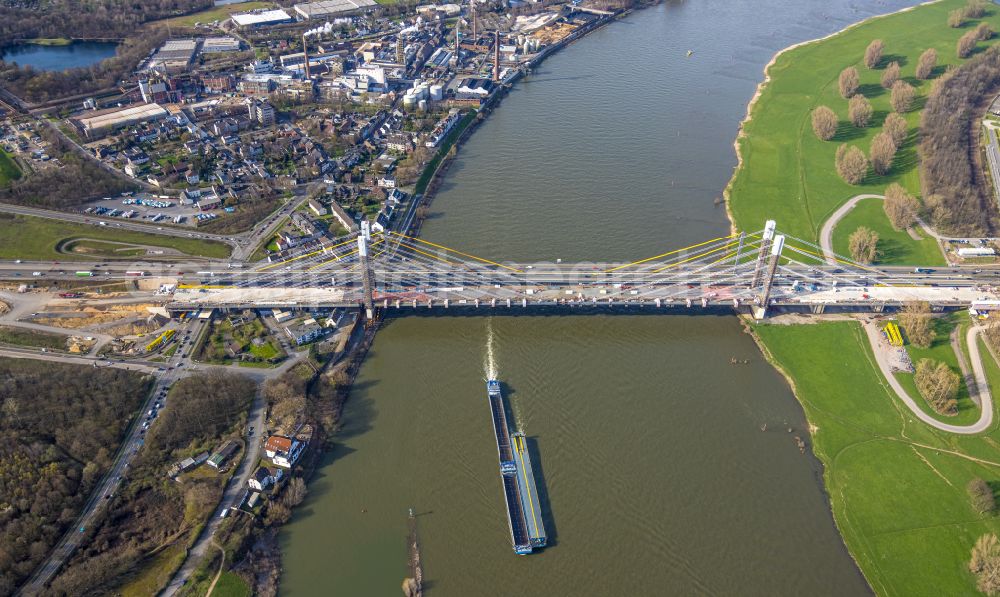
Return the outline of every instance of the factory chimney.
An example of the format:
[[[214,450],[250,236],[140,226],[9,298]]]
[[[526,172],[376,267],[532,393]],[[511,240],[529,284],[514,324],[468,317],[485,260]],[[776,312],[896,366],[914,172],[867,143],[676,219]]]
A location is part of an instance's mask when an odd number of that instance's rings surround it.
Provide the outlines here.
[[[472,39],[474,44],[476,44],[478,39],[477,34],[477,11],[474,4],[475,3],[471,4],[473,20],[472,25]]]
[[[500,42],[499,29],[495,33],[494,55],[493,82],[499,82],[500,78]]]
[[[306,34],[303,34],[302,39],[303,44],[304,66],[304,71],[305,77],[308,81],[311,77],[310,76],[309,60],[308,51],[307,38]]]

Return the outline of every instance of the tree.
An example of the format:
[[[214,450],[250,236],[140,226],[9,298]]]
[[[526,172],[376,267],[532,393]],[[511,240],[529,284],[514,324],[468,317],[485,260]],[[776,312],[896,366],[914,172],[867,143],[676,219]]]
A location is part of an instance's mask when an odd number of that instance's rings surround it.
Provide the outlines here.
[[[849,100],[849,119],[855,127],[862,128],[867,126],[873,113],[873,109],[870,103],[864,95],[860,94],[856,94]]]
[[[975,48],[978,38],[976,30],[972,30],[963,35],[958,41],[956,49],[957,55],[960,58],[966,58],[970,56]]]
[[[964,11],[963,9],[956,9],[949,12],[948,17],[948,26],[952,28],[961,28],[963,25],[965,20]]]
[[[919,57],[915,75],[917,79],[925,80],[930,78],[936,66],[937,60],[936,50],[933,47],[924,51]]]
[[[971,557],[968,570],[977,576],[977,589],[988,595],[996,595],[1000,590],[1000,543],[995,534],[989,533],[979,537],[971,551]]]
[[[853,146],[849,147],[845,144],[840,146],[837,151],[835,162],[836,168],[838,173],[845,182],[853,185],[860,184],[864,179],[867,173],[868,167],[868,161],[863,152],[858,148]]]
[[[899,324],[903,329],[909,342],[920,348],[929,348],[932,344],[934,339],[933,318],[929,302],[913,302],[905,304],[898,317]]]
[[[864,57],[864,62],[867,68],[874,69],[878,66],[882,58],[884,50],[884,45],[881,39],[875,39],[870,43],[866,49]]]
[[[996,507],[996,503],[993,491],[987,482],[982,479],[977,477],[972,479],[967,485],[967,490],[974,510],[979,513],[991,513],[995,511]]]
[[[904,81],[899,80],[893,85],[890,96],[890,102],[895,112],[900,113],[904,113],[910,110],[915,95],[915,91],[913,87]]]
[[[897,230],[903,230],[915,224],[919,208],[919,202],[897,183],[893,183],[886,189],[883,207],[886,215],[893,227]]]
[[[886,89],[890,89],[900,78],[900,67],[898,61],[892,61],[885,69],[881,77],[881,86]]]
[[[985,16],[986,10],[986,3],[981,0],[969,0],[969,1],[963,10],[963,15],[970,19],[977,19]]]
[[[849,100],[858,90],[860,83],[859,75],[857,70],[854,66],[843,69],[840,74],[839,79],[839,87],[841,96]]]
[[[940,414],[955,414],[957,410],[957,400],[960,383],[960,378],[946,363],[929,359],[922,359],[917,363],[914,381],[921,396]]]
[[[883,130],[889,134],[892,138],[897,147],[900,147],[907,138],[908,130],[906,119],[898,113],[893,112],[888,114],[883,124]]]
[[[869,228],[860,225],[849,237],[849,249],[853,259],[857,262],[867,264],[873,263],[878,258],[878,244],[879,238],[878,234]]]
[[[812,125],[814,132],[819,139],[824,140],[830,140],[835,134],[837,130],[838,119],[835,113],[828,106],[818,106],[812,113]]]
[[[978,41],[985,41],[991,39],[994,33],[990,26],[985,23],[980,23],[974,31],[976,33],[976,37]]]
[[[891,136],[885,132],[881,132],[874,137],[870,152],[870,158],[872,167],[875,172],[880,175],[886,175],[891,170],[892,164],[897,148]]]

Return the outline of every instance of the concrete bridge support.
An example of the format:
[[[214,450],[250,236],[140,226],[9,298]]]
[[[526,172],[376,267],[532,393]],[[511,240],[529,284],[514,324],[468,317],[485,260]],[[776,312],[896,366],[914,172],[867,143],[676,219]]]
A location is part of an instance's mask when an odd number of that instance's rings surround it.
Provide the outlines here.
[[[751,284],[751,288],[756,288],[760,286],[765,268],[768,251],[770,250],[776,227],[776,222],[773,220],[768,220],[765,225],[760,246],[758,252],[753,276]]]
[[[365,310],[367,320],[371,321],[374,317],[373,291],[374,287],[374,277],[370,262],[369,253],[369,242],[371,238],[371,233],[369,224],[367,220],[363,220],[360,233],[358,237],[358,249],[361,269],[362,273],[363,303]]]
[[[754,313],[755,319],[759,320],[765,318],[776,271],[784,245],[785,235],[778,235],[773,238],[771,245],[771,254],[767,266],[763,290],[760,296],[760,301],[759,306]]]

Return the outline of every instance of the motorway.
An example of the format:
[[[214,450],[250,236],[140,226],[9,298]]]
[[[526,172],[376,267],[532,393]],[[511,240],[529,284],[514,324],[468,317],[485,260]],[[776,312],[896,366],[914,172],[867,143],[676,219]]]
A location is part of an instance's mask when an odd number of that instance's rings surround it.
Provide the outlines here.
[[[71,529],[62,538],[42,565],[38,567],[28,583],[23,586],[20,593],[26,595],[37,595],[64,564],[82,542],[85,530],[93,525],[112,495],[116,493],[142,443],[145,431],[142,427],[145,418],[143,414],[152,409],[154,404],[171,385],[184,374],[184,361],[179,350],[159,367],[165,369],[157,379],[150,393],[138,411],[116,455],[112,466],[91,494],[82,512]],[[177,335],[182,337],[198,325],[193,321],[189,321],[177,327]],[[60,358],[65,361],[75,362],[79,359]],[[96,364],[103,361],[96,359],[87,359]],[[164,409],[168,406],[164,398]],[[125,363],[115,364],[127,367]]]

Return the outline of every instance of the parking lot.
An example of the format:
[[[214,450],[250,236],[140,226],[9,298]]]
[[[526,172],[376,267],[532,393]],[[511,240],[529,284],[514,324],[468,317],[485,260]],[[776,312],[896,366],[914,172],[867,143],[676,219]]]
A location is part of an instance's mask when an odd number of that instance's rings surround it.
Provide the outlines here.
[[[176,197],[163,198],[147,193],[137,193],[125,196],[110,197],[88,203],[81,210],[85,213],[104,219],[124,218],[143,223],[162,223],[185,226],[195,228],[200,219],[211,219],[219,216],[220,209],[208,213],[200,211],[196,205],[180,205]]]

